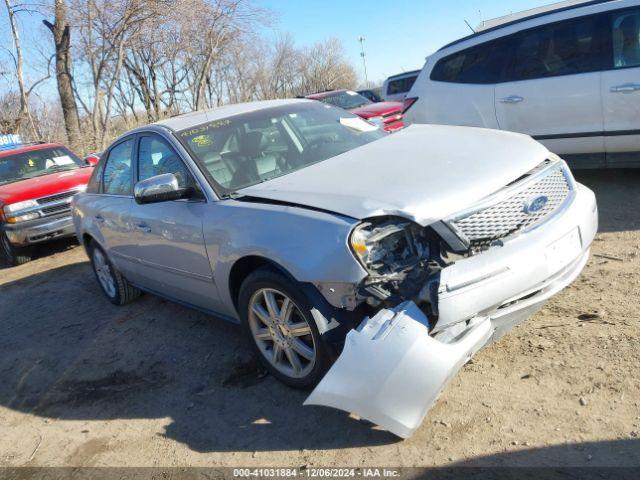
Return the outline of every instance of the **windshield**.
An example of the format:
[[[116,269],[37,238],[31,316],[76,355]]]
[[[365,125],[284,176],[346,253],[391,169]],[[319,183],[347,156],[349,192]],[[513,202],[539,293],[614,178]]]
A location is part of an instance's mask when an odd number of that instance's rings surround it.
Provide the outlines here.
[[[358,93],[351,91],[341,91],[318,99],[322,102],[330,104],[344,109],[349,110],[373,103],[368,99]]]
[[[347,91],[334,93],[317,99],[324,103],[328,103],[337,107],[344,108],[345,110],[349,110],[373,103],[372,101],[355,92],[349,90],[345,90]]]
[[[61,171],[74,169],[85,166],[82,161],[71,152],[63,147],[54,147],[34,150],[2,157],[0,159],[0,185],[49,174]]]
[[[386,136],[383,131],[354,115],[334,107],[318,102],[303,102],[265,109],[205,123],[176,133],[178,138],[204,170],[216,189],[224,196],[243,188],[281,176],[341,154]]]

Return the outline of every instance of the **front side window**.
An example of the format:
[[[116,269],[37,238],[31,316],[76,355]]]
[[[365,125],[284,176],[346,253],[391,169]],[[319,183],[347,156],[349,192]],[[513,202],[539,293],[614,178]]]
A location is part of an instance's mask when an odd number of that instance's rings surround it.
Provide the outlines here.
[[[175,134],[198,164],[206,171],[216,190],[223,196],[240,189],[275,178],[328,159],[386,136],[383,131],[354,115],[338,108],[318,102],[305,102],[264,109],[249,113],[212,121],[180,131]]]
[[[131,138],[122,142],[111,149],[106,160],[103,173],[103,193],[114,195],[132,195],[132,168],[131,170],[134,139]]]
[[[583,73],[600,70],[601,66],[601,59],[599,43],[597,17],[586,17],[578,19],[547,25],[543,27],[528,30],[516,36],[510,79],[515,81]]]
[[[640,66],[640,10],[633,10],[614,14],[612,18],[612,36],[613,64],[614,68],[620,68]]]
[[[68,170],[76,169],[81,167],[86,166],[79,158],[67,149],[63,147],[55,147],[51,148],[44,148],[6,156],[0,158],[0,185]]]
[[[142,136],[139,143],[138,160],[138,180],[144,180],[154,176],[167,173],[171,173],[175,175],[178,181],[179,188],[195,188],[196,183],[187,167],[171,146],[163,139],[157,136]]]
[[[373,103],[370,100],[355,92],[351,91],[342,91],[319,98],[320,101],[348,110],[356,108]]]
[[[431,80],[445,82],[475,84],[491,84],[500,81],[507,52],[505,46],[506,40],[496,40],[487,42],[455,53],[442,59],[437,62],[430,76]]]

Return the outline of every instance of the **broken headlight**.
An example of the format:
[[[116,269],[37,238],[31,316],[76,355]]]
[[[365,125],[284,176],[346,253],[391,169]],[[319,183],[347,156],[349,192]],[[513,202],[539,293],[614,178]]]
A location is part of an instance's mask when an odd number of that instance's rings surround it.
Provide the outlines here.
[[[424,229],[418,225],[405,219],[394,217],[383,217],[363,222],[354,229],[350,237],[350,245],[354,253],[366,270],[375,275],[387,275],[402,272],[407,269],[413,267],[423,259],[428,258],[429,254],[429,245],[424,233]]]

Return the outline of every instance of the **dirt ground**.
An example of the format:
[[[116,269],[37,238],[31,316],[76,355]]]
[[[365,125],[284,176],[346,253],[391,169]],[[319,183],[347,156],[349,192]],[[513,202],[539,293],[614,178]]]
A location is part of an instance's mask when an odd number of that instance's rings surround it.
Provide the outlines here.
[[[540,313],[476,356],[447,388],[414,436],[404,441],[339,411],[318,407],[302,407],[304,395],[258,373],[236,326],[148,295],[125,307],[114,307],[102,296],[82,248],[67,245],[22,267],[0,270],[0,466],[386,466],[487,465],[640,466],[640,171],[610,171],[578,173],[578,179],[596,191],[600,209],[600,227],[587,268],[576,282],[551,300]]]

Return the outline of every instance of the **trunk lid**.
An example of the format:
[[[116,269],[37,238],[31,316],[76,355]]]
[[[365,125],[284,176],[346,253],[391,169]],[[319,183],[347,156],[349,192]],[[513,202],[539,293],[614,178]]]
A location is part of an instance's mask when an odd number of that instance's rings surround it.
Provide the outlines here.
[[[370,104],[350,110],[353,113],[363,118],[369,118],[386,115],[394,113],[401,113],[403,104],[399,102],[379,102]]]

